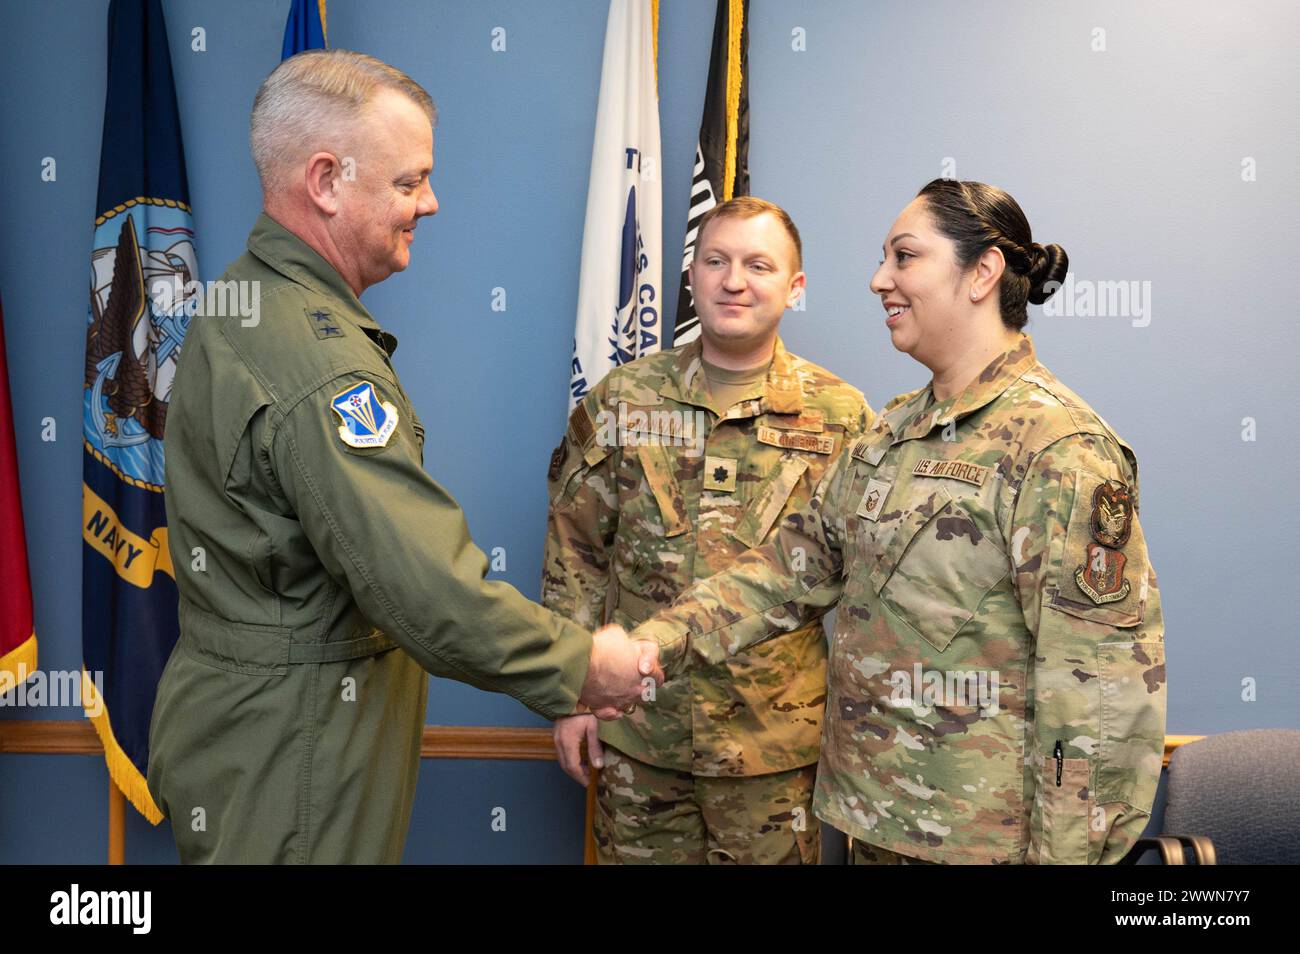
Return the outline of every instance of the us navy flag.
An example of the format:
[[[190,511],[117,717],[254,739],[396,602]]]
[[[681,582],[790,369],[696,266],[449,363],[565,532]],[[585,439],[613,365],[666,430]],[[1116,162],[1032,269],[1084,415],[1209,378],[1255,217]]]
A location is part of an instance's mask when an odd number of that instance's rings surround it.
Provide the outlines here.
[[[163,817],[147,790],[148,734],[157,682],[178,636],[178,594],[168,544],[163,491],[163,440],[171,387],[187,326],[201,295],[179,120],[160,0],[113,0],[109,7],[108,76],[91,270],[84,376],[83,539],[83,703],[104,745],[109,774],[133,805],[155,825]],[[102,673],[102,699],[94,683]]]

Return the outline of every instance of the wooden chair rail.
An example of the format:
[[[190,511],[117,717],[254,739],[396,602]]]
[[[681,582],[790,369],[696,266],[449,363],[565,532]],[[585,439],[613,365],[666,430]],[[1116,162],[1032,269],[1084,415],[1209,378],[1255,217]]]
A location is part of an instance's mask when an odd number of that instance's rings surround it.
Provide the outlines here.
[[[421,758],[508,760],[556,760],[550,729],[483,726],[426,726],[423,731]],[[101,754],[103,750],[98,738],[88,720],[0,720],[0,753],[81,755]],[[1201,739],[1200,735],[1167,735],[1163,763],[1167,768],[1170,755],[1178,746]]]
[[[426,726],[422,733],[421,758],[508,760],[556,760],[550,729],[479,726]],[[104,751],[89,720],[42,720],[0,719],[0,754],[95,755]],[[108,864],[123,864],[125,856],[125,799],[110,780]],[[589,865],[596,863],[592,826],[595,808],[595,772],[587,791],[584,845],[584,862]],[[1167,768],[1170,755],[1178,746],[1204,737],[1193,735],[1168,735],[1165,740],[1163,763]]]

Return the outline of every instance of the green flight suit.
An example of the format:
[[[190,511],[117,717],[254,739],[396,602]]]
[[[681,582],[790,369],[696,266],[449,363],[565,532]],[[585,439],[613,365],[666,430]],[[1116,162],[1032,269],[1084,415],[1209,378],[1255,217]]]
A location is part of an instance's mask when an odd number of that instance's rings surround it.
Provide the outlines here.
[[[400,862],[416,787],[429,672],[509,695],[550,719],[572,712],[586,676],[592,640],[587,630],[548,612],[502,582],[486,582],[487,558],[472,542],[460,507],[423,469],[423,429],[388,360],[396,342],[378,326],[336,270],[296,236],[262,213],[248,240],[248,251],[229,267],[221,281],[259,282],[260,320],[208,313],[193,319],[178,368],[167,422],[166,497],[171,552],[177,569],[181,635],[160,681],[151,728],[149,792],[170,818],[183,862]]]

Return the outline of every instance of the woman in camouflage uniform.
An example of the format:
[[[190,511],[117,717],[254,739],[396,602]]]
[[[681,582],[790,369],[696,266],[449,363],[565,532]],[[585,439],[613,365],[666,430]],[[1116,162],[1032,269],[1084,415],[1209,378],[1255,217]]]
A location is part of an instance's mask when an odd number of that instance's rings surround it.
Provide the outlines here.
[[[892,344],[930,369],[928,386],[890,401],[872,428],[828,473],[809,506],[785,520],[776,538],[739,558],[729,570],[701,582],[635,633],[659,639],[668,673],[692,651],[714,662],[798,623],[800,607],[840,604],[829,660],[827,702],[815,803],[818,816],[853,837],[857,862],[1114,863],[1128,851],[1149,817],[1161,766],[1165,709],[1162,609],[1137,515],[1137,465],[1132,451],[1094,411],[1039,363],[1024,327],[1027,302],[1044,302],[1065,276],[1068,260],[1061,247],[1034,244],[1024,212],[1007,192],[981,183],[934,180],[897,217],[870,287],[882,300]]]

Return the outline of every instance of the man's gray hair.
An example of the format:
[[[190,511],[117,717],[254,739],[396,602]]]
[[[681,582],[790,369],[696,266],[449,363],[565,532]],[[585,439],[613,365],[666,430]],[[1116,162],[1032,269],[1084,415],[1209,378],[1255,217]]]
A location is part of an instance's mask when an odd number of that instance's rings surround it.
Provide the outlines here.
[[[265,192],[276,187],[276,170],[288,160],[302,158],[343,137],[348,128],[380,89],[390,89],[403,94],[422,108],[432,125],[436,124],[436,108],[428,92],[404,72],[364,53],[334,49],[304,51],[285,60],[267,77],[256,94],[252,110],[250,136],[253,159]]]

